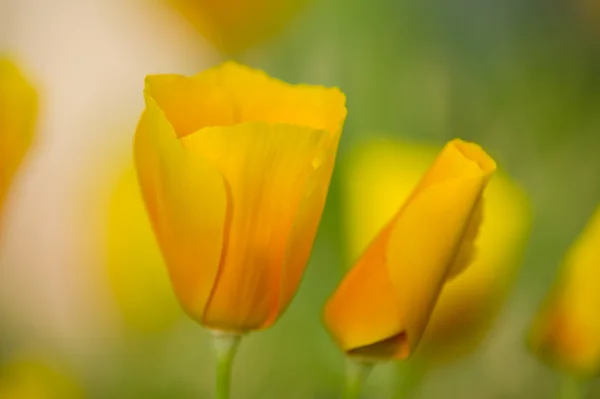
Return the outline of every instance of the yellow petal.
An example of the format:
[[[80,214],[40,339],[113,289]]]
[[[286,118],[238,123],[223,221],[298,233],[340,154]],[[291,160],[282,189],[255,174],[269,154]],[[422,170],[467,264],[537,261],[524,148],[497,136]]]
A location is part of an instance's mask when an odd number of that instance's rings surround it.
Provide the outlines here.
[[[159,75],[149,76],[146,81],[146,90],[164,112],[180,138],[205,127],[222,126],[229,126],[240,123],[258,121],[275,124],[287,124],[329,131],[333,138],[340,135],[343,122],[346,116],[345,97],[338,89],[304,85],[292,85],[271,77],[263,72],[232,62],[227,62],[202,72],[192,77],[187,77],[176,75]]]
[[[137,129],[134,147],[136,166],[144,200],[156,236],[167,265],[175,292],[183,308],[195,319],[201,320],[215,280],[218,272],[227,220],[228,199],[223,179],[219,171],[204,161],[201,157],[193,156],[181,145],[172,127],[151,97],[146,96],[146,107]]]
[[[371,291],[357,283],[355,290],[349,290],[347,294],[334,294],[326,309],[326,321],[331,331],[338,331],[337,341],[346,342],[345,351],[361,348],[361,352],[376,355],[369,346],[381,346],[382,342],[387,353],[380,353],[382,357],[390,357],[390,346],[394,357],[406,357],[413,351],[420,339],[444,283],[465,265],[456,266],[462,244],[473,239],[470,225],[478,221],[477,206],[483,190],[496,164],[476,145],[456,140],[447,145],[417,186],[404,205],[370,245],[354,268],[369,270],[382,278],[387,277],[394,297],[395,310],[390,306],[374,306],[369,310],[372,315],[365,321],[358,317],[354,322],[355,326],[362,326],[362,334],[357,334],[352,328],[336,327],[347,301],[352,302],[351,297],[369,298],[368,303],[380,300],[369,297],[381,295],[380,291]],[[375,272],[383,264],[387,273]],[[355,271],[360,275],[367,275],[368,271]],[[383,287],[384,283],[380,281],[377,285]],[[386,301],[390,295],[386,292]],[[351,307],[345,312],[352,312]],[[348,276],[354,275],[352,270]]]
[[[239,53],[277,33],[283,29],[287,23],[308,0],[169,0],[191,23],[203,35],[219,50],[225,53]]]
[[[330,144],[330,148],[326,150],[328,156],[321,165],[316,166],[314,173],[308,179],[303,190],[303,194],[288,237],[282,273],[279,307],[278,311],[273,315],[273,320],[268,321],[267,325],[273,322],[287,307],[293,298],[299,285],[309,258],[310,254],[317,231],[325,203],[334,164],[337,142]]]
[[[462,236],[484,184],[483,176],[479,177],[459,178],[455,180],[437,184],[422,193],[408,205],[395,225],[389,239],[387,251],[389,276],[397,294],[397,300],[403,310],[402,322],[411,346],[416,347],[424,330],[442,287],[450,273],[454,255],[461,243]]]
[[[340,167],[342,193],[344,200],[342,204],[344,240],[348,263],[357,259],[383,227],[397,214],[398,210],[406,201],[422,177],[434,161],[440,148],[435,146],[419,145],[382,139],[374,139],[361,144],[344,159]]]
[[[34,125],[37,112],[38,100],[35,90],[27,81],[15,65],[8,60],[0,58],[0,212],[11,182],[18,167],[21,163],[32,141],[34,133]]]
[[[363,355],[367,357],[407,357],[410,352],[401,320],[401,310],[397,303],[395,291],[392,285],[386,268],[385,249],[391,230],[392,225],[387,225],[369,246],[353,268],[348,273],[327,303],[324,314],[325,323],[332,335],[343,350],[350,354]],[[388,342],[396,336],[396,345],[391,348],[387,347],[384,353],[377,351],[380,342]]]
[[[229,194],[231,220],[227,233],[227,239],[222,266],[203,320],[206,325],[218,329],[243,331],[267,326],[279,308],[281,281],[288,240],[306,188],[310,178],[323,162],[329,162],[335,149],[328,132],[290,125],[277,125],[254,122],[227,127],[206,128],[183,139],[185,146],[193,153],[207,160],[221,172],[227,184]],[[304,238],[312,243],[313,236]]]
[[[178,75],[151,75],[146,78],[145,91],[158,105],[165,115],[175,131],[178,137],[183,137],[197,131],[201,128],[209,126],[227,126],[236,123],[235,110],[236,104],[224,87],[219,84],[216,68],[197,75],[195,78]]]
[[[236,114],[240,122],[260,121],[275,124],[288,124],[309,127],[313,129],[324,130],[339,136],[343,122],[346,116],[345,97],[337,88],[328,88],[312,85],[292,85],[271,77],[261,71],[256,70],[231,62],[226,62],[211,71],[220,74],[218,78],[222,87],[228,92],[236,105]]]
[[[547,361],[569,372],[586,376],[597,375],[600,371],[600,282],[600,207],[598,207],[585,230],[569,251],[565,259],[561,274],[542,310],[534,322],[530,336],[530,344],[533,350]]]
[[[462,238],[462,242],[455,256],[451,266],[448,272],[448,278],[454,278],[465,270],[467,266],[471,265],[476,258],[477,247],[476,247],[475,242],[479,235],[480,228],[483,221],[483,212],[485,199],[481,196],[477,201],[470,215],[464,232]]]

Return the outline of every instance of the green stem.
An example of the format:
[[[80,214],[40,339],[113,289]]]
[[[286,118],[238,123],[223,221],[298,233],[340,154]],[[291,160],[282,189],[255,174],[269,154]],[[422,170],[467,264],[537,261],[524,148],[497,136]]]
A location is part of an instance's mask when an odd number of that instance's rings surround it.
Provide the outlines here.
[[[563,375],[560,384],[557,399],[581,399],[585,397],[585,384],[580,380],[569,375]]]
[[[213,345],[215,349],[217,359],[216,374],[216,399],[230,399],[230,383],[232,371],[232,364],[241,339],[241,335],[237,334],[218,331],[212,331],[213,341]]]
[[[374,363],[357,361],[351,359],[347,359],[347,367],[346,384],[345,399],[359,399],[361,395],[364,383],[373,368]]]

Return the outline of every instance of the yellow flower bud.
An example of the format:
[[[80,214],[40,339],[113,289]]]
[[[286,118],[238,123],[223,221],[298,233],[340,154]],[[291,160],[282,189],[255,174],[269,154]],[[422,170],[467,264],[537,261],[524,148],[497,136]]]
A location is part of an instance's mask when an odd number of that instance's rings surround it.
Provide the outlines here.
[[[528,201],[523,192],[502,173],[496,173],[491,179],[485,191],[482,221],[475,244],[475,256],[470,266],[462,273],[444,286],[420,343],[416,353],[428,362],[450,360],[471,350],[484,338],[490,326],[494,322],[513,280],[528,235],[531,218]],[[346,248],[348,255],[352,258],[358,257],[370,240],[396,212],[397,204],[402,203],[436,156],[437,147],[432,145],[422,145],[382,140],[374,140],[360,147],[349,156],[342,165],[342,192],[345,204],[343,214]]]
[[[447,144],[404,202],[394,201],[383,196],[379,198],[386,207],[392,201],[395,209],[376,234],[328,302],[325,309],[325,323],[335,340],[348,355],[369,360],[404,359],[410,356],[418,345],[440,293],[447,280],[459,274],[471,261],[474,255],[474,243],[481,220],[483,205],[482,194],[496,166],[494,161],[477,145],[459,140],[454,140]],[[365,193],[370,190],[368,182],[363,182]],[[392,179],[386,183],[392,186],[397,183]]]

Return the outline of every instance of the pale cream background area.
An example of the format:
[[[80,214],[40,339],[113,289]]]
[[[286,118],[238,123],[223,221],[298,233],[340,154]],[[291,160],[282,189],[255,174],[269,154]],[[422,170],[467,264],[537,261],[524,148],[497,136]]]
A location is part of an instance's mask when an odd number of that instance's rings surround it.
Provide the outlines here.
[[[158,2],[111,0],[0,0],[0,54],[10,54],[40,90],[41,104],[36,143],[13,188],[6,215],[0,253],[0,308],[18,328],[25,346],[49,344],[73,351],[88,350],[111,334],[111,316],[98,254],[87,250],[90,240],[81,203],[99,170],[104,169],[109,173],[129,155],[132,136],[143,105],[143,81],[146,74],[169,72],[191,74],[210,65],[215,59],[208,47],[177,13]]]

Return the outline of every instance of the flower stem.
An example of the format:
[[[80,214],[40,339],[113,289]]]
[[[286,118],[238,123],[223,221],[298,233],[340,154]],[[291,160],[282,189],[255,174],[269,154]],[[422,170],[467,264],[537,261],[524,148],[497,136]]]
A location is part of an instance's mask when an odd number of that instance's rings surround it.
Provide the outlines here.
[[[558,399],[581,399],[585,397],[585,388],[584,383],[580,380],[568,375],[563,375],[559,386],[558,395]]]
[[[374,363],[357,361],[352,359],[347,359],[347,367],[346,384],[345,399],[358,399],[360,398],[364,383],[373,368]]]
[[[216,374],[216,399],[230,399],[230,392],[232,368],[232,364],[238,347],[241,340],[241,335],[237,334],[218,331],[212,331],[213,345],[215,349],[217,359]]]

